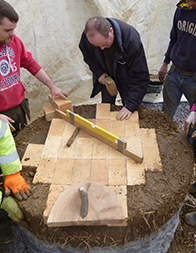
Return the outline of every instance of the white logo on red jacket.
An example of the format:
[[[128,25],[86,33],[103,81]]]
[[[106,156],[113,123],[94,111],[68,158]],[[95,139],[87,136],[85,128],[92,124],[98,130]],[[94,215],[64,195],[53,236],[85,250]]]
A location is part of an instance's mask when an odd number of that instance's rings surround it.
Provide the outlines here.
[[[3,76],[7,76],[10,72],[10,65],[8,61],[4,59],[0,61],[0,74]]]

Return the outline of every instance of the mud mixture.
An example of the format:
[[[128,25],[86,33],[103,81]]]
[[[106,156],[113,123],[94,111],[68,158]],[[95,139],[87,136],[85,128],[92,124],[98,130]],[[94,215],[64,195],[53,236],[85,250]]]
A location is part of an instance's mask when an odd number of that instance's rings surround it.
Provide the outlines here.
[[[129,186],[127,191],[128,211],[128,227],[87,226],[48,228],[43,222],[43,212],[46,206],[46,202],[50,185],[44,184],[39,184],[33,185],[32,182],[35,171],[31,169],[23,169],[22,174],[25,179],[32,189],[32,193],[27,201],[18,202],[25,215],[28,225],[28,229],[38,238],[47,242],[63,244],[65,247],[70,246],[77,248],[89,249],[94,246],[107,247],[119,245],[124,245],[129,242],[137,240],[157,230],[165,224],[172,216],[176,214],[183,202],[188,191],[192,177],[194,161],[192,148],[183,132],[179,128],[177,123],[169,119],[167,115],[159,110],[151,110],[141,106],[139,108],[140,128],[155,128],[163,167],[163,171],[146,172],[146,185]],[[50,123],[46,121],[44,117],[40,117],[26,127],[15,138],[17,149],[21,159],[29,143],[44,144],[46,139]],[[187,225],[181,220],[180,224],[169,252],[194,252],[193,247],[194,242],[193,237],[194,232],[193,228]],[[86,118],[95,118],[96,105],[84,105],[82,106],[74,107],[74,112]],[[182,213],[188,211],[194,207],[190,205],[183,205]],[[112,106],[111,110],[120,110],[121,106]]]

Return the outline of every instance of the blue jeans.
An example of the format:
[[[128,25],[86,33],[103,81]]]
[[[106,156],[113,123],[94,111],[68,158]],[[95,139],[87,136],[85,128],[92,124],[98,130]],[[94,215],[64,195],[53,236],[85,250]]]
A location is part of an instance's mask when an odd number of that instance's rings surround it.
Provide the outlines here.
[[[184,94],[189,103],[190,107],[191,108],[196,97],[196,76],[183,75],[180,71],[176,70],[172,65],[164,81],[163,96],[163,111],[168,114],[171,119],[172,119],[180,102],[182,95]]]

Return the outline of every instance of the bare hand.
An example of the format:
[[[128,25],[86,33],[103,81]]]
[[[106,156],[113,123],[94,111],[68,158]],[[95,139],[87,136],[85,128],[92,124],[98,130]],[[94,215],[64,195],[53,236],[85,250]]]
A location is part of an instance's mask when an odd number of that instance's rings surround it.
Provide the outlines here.
[[[192,111],[192,113],[191,111],[185,123],[184,128],[184,132],[187,136],[189,131],[190,125],[193,129],[196,123],[196,112]]]
[[[4,121],[9,124],[11,131],[15,131],[16,130],[11,123],[14,123],[15,121],[7,116],[3,114],[0,114],[0,119]]]
[[[105,81],[104,80],[108,75],[109,74],[105,73],[101,75],[98,80],[101,84],[105,85]]]
[[[193,132],[191,137],[194,138],[196,138],[196,131]]]
[[[125,119],[128,120],[132,114],[133,113],[126,108],[124,106],[120,111],[116,117],[117,120],[121,120],[121,121]]]
[[[161,70],[160,68],[158,75],[159,73],[159,79],[162,83],[164,80],[165,76],[167,72],[167,65],[169,64],[163,63],[162,68],[161,66]]]
[[[54,97],[58,95],[65,99],[68,99],[68,95],[64,92],[62,92],[60,88],[57,87],[49,77],[46,72],[42,69],[40,69],[36,75],[35,76],[35,77],[49,88],[52,95],[52,99],[54,100],[56,98]]]
[[[60,96],[65,99],[68,99],[68,97],[67,93],[63,92],[61,89],[56,86],[54,86],[49,90],[51,91],[53,102],[55,98],[55,96],[59,95],[57,96]]]

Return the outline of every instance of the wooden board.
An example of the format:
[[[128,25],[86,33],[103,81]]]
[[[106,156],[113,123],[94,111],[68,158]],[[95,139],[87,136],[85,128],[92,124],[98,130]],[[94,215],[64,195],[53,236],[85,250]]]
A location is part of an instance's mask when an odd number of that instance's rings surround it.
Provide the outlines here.
[[[122,139],[116,136],[102,128],[93,124],[89,121],[76,114],[72,113],[72,116],[70,116],[70,112],[68,109],[66,112],[67,114],[57,109],[55,110],[58,116],[64,119],[79,128],[91,135],[110,146],[115,149],[139,163],[142,163],[143,159],[143,156],[139,154],[135,153],[131,150],[127,148],[126,147],[126,142]]]
[[[98,225],[117,224],[122,223],[125,219],[125,215],[121,204],[118,198],[111,189],[103,185],[96,182],[91,182],[90,188],[88,190],[88,197],[89,201],[88,212],[87,216],[83,219],[80,215],[81,202],[78,190],[78,188],[86,182],[82,182],[71,186],[61,193],[52,208],[48,218],[47,223],[48,227],[70,226],[77,225]]]

